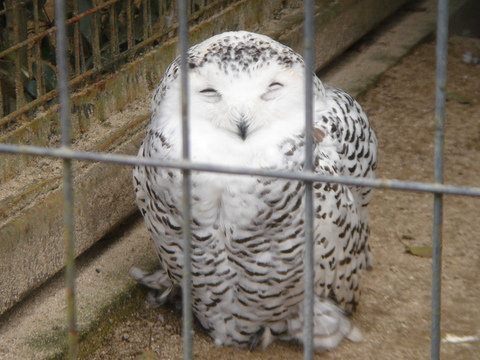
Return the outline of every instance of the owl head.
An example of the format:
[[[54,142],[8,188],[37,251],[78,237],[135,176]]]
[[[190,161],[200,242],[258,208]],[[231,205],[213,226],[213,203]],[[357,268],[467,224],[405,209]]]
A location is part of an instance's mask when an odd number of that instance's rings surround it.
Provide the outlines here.
[[[293,128],[304,127],[304,95],[305,67],[302,57],[290,48],[277,42],[266,36],[244,31],[222,33],[212,37],[190,48],[187,53],[190,90],[189,96],[191,128],[194,133],[198,129],[210,132],[214,131],[235,141],[246,142],[262,136],[271,131],[288,131],[291,135]],[[159,121],[173,121],[172,117],[164,114],[180,113],[181,95],[180,76],[180,61],[178,57],[169,67],[162,79],[153,99],[153,111],[157,113]],[[313,73],[311,79],[314,83],[315,97],[323,96],[323,85]]]

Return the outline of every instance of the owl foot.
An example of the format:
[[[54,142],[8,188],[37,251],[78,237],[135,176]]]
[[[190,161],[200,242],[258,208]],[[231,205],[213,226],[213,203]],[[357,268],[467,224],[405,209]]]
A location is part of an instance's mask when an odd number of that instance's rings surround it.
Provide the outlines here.
[[[252,337],[248,346],[248,350],[251,351],[253,351],[257,345],[261,342],[262,335],[264,334],[265,330],[264,326],[263,328],[262,326]]]
[[[313,340],[316,353],[334,349],[344,337],[354,342],[358,342],[362,341],[363,337],[360,330],[349,321],[342,310],[329,300],[325,299],[315,298],[314,307],[314,319]],[[303,304],[300,304],[298,314],[287,321],[288,329],[288,335],[290,339],[295,339],[301,342],[303,341],[304,319],[304,313]]]
[[[166,271],[162,269],[156,271],[150,274],[135,267],[130,268],[130,275],[146,286],[151,290],[147,295],[147,300],[152,307],[157,307],[172,299],[177,299],[179,294],[179,287],[171,282]],[[177,301],[171,301],[176,305]]]
[[[272,334],[270,328],[266,328],[262,326],[252,337],[247,347],[249,351],[253,351],[256,347],[260,345],[261,349],[265,349],[274,339]]]

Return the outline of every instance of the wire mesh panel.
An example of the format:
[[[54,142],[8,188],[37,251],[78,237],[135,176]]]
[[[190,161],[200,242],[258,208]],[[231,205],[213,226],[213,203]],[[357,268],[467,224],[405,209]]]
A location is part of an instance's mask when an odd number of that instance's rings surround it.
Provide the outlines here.
[[[314,350],[313,343],[313,219],[312,187],[314,182],[327,182],[375,188],[434,193],[432,320],[431,359],[440,359],[440,309],[442,194],[480,196],[480,188],[443,185],[443,153],[445,90],[447,28],[448,24],[448,0],[439,0],[437,42],[437,85],[435,119],[436,128],[435,161],[435,180],[434,184],[382,179],[362,179],[338,176],[334,177],[314,174],[311,153],[312,144],[307,144],[305,172],[298,173],[190,163],[189,134],[187,55],[189,22],[204,11],[208,11],[221,2],[195,1],[180,1],[176,4],[168,1],[124,1],[116,0],[99,3],[88,9],[82,9],[83,3],[73,1],[69,10],[63,1],[56,1],[55,17],[58,25],[42,31],[42,10],[45,17],[48,12],[39,1],[21,3],[14,0],[1,11],[0,16],[11,14],[14,46],[0,53],[0,58],[7,59],[15,74],[12,92],[6,93],[6,85],[2,82],[2,127],[51,99],[59,98],[62,129],[62,144],[58,149],[22,145],[0,144],[0,152],[62,158],[64,163],[65,234],[67,253],[67,292],[69,307],[69,358],[76,358],[78,351],[76,328],[74,273],[74,228],[71,160],[107,162],[132,166],[139,165],[182,169],[183,179],[184,248],[185,256],[183,283],[183,309],[184,359],[193,358],[191,275],[190,214],[191,171],[197,171],[299,180],[306,182],[306,231],[305,274],[306,279],[304,359],[313,359]],[[69,88],[106,71],[112,66],[127,60],[146,45],[173,36],[173,28],[180,38],[182,86],[182,110],[183,138],[182,161],[174,162],[95,152],[71,151],[69,113]],[[314,69],[313,1],[305,1],[305,56],[307,79]],[[305,88],[306,132],[312,132],[312,84],[307,82]],[[49,40],[56,45],[55,60],[47,60],[44,48],[49,49]],[[30,28],[20,29],[21,16],[31,17]],[[169,16],[178,10],[178,28]],[[73,33],[73,45],[67,42],[67,32]],[[64,21],[68,9],[73,16]],[[73,73],[69,75],[69,63]],[[56,72],[51,61],[55,62]]]
[[[167,0],[112,0],[108,1],[93,0],[69,1],[66,6],[66,30],[70,40],[67,44],[67,60],[72,67],[69,80],[72,91],[99,77],[117,69],[135,56],[147,50],[150,46],[177,36],[178,20],[175,2]],[[57,80],[56,69],[58,62],[55,51],[57,39],[53,1],[26,0],[26,1],[12,0],[2,2],[3,8],[0,12],[0,20],[4,25],[1,36],[2,40],[0,59],[3,70],[15,73],[13,78],[3,77],[0,86],[0,126],[5,127],[14,122],[28,121],[33,112],[57,97]],[[234,1],[218,0],[209,2],[191,1],[188,10],[188,17],[193,23],[209,12]]]

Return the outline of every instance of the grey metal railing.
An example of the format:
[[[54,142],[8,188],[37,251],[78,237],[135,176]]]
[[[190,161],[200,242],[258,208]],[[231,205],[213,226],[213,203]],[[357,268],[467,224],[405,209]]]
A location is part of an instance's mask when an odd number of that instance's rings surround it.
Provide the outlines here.
[[[58,91],[62,129],[62,146],[57,149],[22,145],[0,144],[0,153],[22,154],[62,158],[64,165],[65,227],[67,276],[66,281],[68,304],[69,346],[69,359],[75,359],[78,353],[78,344],[76,324],[74,273],[74,257],[73,194],[71,160],[84,161],[96,161],[134,166],[139,165],[176,168],[182,170],[184,177],[183,185],[184,237],[185,263],[183,269],[183,313],[184,359],[192,359],[192,327],[191,288],[190,209],[190,171],[202,171],[292,179],[306,182],[306,208],[305,295],[305,313],[307,321],[305,325],[304,356],[306,360],[313,359],[314,354],[312,333],[313,327],[313,249],[312,232],[313,208],[311,188],[313,182],[330,182],[367,187],[430,193],[434,194],[433,240],[431,350],[431,359],[436,360],[440,358],[440,323],[441,261],[442,195],[448,194],[480,197],[480,188],[449,185],[443,185],[443,150],[445,103],[446,60],[448,28],[448,0],[438,0],[437,58],[435,118],[435,183],[426,183],[381,179],[362,179],[339,176],[335,177],[313,174],[311,152],[312,144],[306,136],[306,164],[304,173],[288,173],[281,171],[250,169],[239,167],[217,166],[190,162],[188,138],[188,78],[186,70],[186,53],[188,46],[188,1],[178,1],[180,48],[182,63],[181,67],[183,136],[183,161],[175,162],[103,153],[73,151],[70,147],[68,68],[66,60],[65,1],[56,1],[58,74]],[[305,57],[307,80],[313,71],[313,63],[314,31],[313,27],[314,1],[305,0]],[[312,84],[307,81],[305,86],[306,100],[306,129],[311,131],[312,123]]]
[[[192,261],[191,257],[192,251],[190,239],[191,239],[191,173],[190,169],[186,168],[182,170],[183,178],[182,182],[183,194],[182,202],[183,220],[183,233],[184,241],[183,245],[184,257],[182,284],[183,333],[183,346],[185,359],[192,359],[193,355],[193,321],[192,298]],[[190,159],[189,128],[189,113],[188,109],[189,79],[187,70],[188,32],[187,5],[187,1],[178,1],[179,23],[179,42],[181,61],[180,65],[182,98],[181,102],[182,120],[182,158],[187,163]]]
[[[78,354],[78,336],[76,320],[75,281],[76,274],[75,269],[75,251],[74,216],[73,179],[72,164],[71,159],[63,159],[63,177],[64,213],[66,268],[66,283],[67,307],[68,341],[68,359],[75,359]],[[67,35],[65,21],[66,14],[65,1],[55,1],[55,14],[57,21],[57,46],[58,70],[58,94],[60,106],[59,112],[62,132],[61,137],[61,148],[70,149],[71,145],[70,99],[68,80],[69,74],[67,56]]]
[[[304,281],[305,285],[304,300],[304,316],[305,320],[304,327],[304,359],[307,360],[313,359],[314,353],[313,330],[314,332],[314,242],[314,201],[313,182],[308,180],[305,184],[305,213],[304,217],[305,225],[304,270]],[[314,72],[314,1],[310,0],[304,0],[304,50],[305,72],[305,134],[313,134],[313,81],[310,81]],[[313,136],[305,136],[305,158],[304,173],[313,173],[314,169],[313,148]]]
[[[436,60],[435,109],[435,138],[434,161],[434,179],[435,183],[440,184],[444,181],[444,128],[446,94],[445,89],[446,85],[448,24],[448,0],[439,0],[438,4],[437,27]],[[440,359],[440,352],[441,288],[442,242],[443,204],[443,194],[434,194],[433,215],[433,250],[432,273],[432,291],[431,314],[431,359]]]

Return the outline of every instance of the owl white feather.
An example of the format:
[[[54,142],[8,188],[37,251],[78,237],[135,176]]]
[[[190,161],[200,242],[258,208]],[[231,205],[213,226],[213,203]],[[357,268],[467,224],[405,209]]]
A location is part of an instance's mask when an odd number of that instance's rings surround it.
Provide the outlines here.
[[[191,158],[194,162],[296,172],[304,170],[305,110],[304,81],[314,81],[314,134],[314,151],[315,173],[372,178],[376,167],[376,138],[360,105],[342,90],[326,86],[314,75],[306,79],[303,59],[291,49],[265,36],[243,31],[219,34],[193,47],[188,51],[190,134]],[[192,172],[192,236],[193,308],[197,317],[218,345],[231,345],[242,348],[265,347],[275,338],[302,341],[304,318],[303,311],[304,289],[304,183],[298,181],[201,172]],[[317,351],[333,349],[345,337],[355,341],[361,340],[361,332],[350,323],[349,314],[358,305],[364,271],[373,265],[368,241],[369,232],[367,206],[372,195],[369,189],[330,183],[314,183],[315,300],[314,343]],[[166,168],[137,166],[134,171],[134,185],[138,204],[161,260],[161,269],[150,276],[136,269],[133,275],[150,287],[158,290],[155,300],[162,303],[180,287],[184,260],[182,232],[181,189],[182,176],[180,171]],[[167,69],[152,99],[152,116],[138,156],[159,159],[180,160],[182,145],[180,63],[178,57]]]

